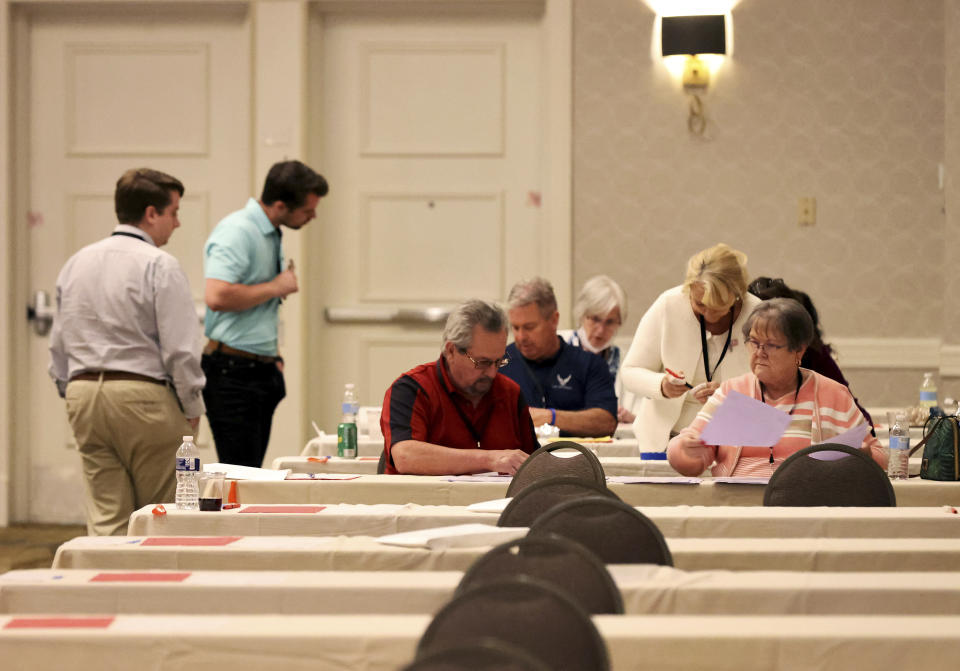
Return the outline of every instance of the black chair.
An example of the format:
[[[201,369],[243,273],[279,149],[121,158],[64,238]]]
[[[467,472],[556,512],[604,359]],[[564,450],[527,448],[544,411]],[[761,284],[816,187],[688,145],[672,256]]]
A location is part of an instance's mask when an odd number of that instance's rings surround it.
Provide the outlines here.
[[[892,486],[884,470],[864,451],[841,444],[827,443],[811,446],[797,451],[781,463],[770,478],[764,492],[763,506],[854,506],[883,507],[896,506],[896,497]]]
[[[511,481],[507,491],[507,497],[515,496],[524,488],[532,483],[544,478],[564,475],[576,477],[605,486],[605,476],[599,460],[593,452],[579,444],[572,441],[558,441],[540,447],[529,456],[518,469]],[[574,450],[580,454],[561,457],[552,454],[558,450]]]
[[[551,671],[544,663],[521,648],[503,641],[491,638],[485,638],[461,644],[438,648],[418,658],[402,671]]]
[[[473,587],[513,576],[527,576],[547,582],[567,593],[589,614],[622,614],[624,610],[621,594],[615,582],[604,564],[594,555],[580,544],[554,534],[546,534],[537,537],[517,539],[497,546],[476,560],[464,575],[453,596],[461,594]]]
[[[419,642],[417,659],[439,648],[483,637],[491,637],[515,645],[543,662],[548,668],[572,671],[604,671],[609,669],[609,660],[604,642],[588,614],[570,597],[550,584],[525,576],[483,583],[456,596],[436,614]]]
[[[634,508],[620,500],[594,496],[561,503],[540,516],[531,526],[528,537],[535,537],[548,533],[555,533],[580,543],[597,556],[606,564],[633,563],[644,563],[673,566],[672,556],[661,532],[651,520]]]
[[[503,527],[518,526],[531,526],[535,519],[554,506],[569,499],[591,496],[608,496],[612,498],[619,498],[603,484],[601,485],[573,476],[566,476],[551,477],[534,482],[523,489],[514,497],[502,512],[496,525]]]
[[[385,472],[386,464],[386,451],[382,449],[379,459],[377,467],[377,474],[382,474]]]

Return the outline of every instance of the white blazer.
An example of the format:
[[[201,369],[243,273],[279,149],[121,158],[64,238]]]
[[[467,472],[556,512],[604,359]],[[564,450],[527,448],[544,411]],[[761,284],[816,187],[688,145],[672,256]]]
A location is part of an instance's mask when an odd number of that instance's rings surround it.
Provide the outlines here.
[[[622,363],[620,374],[624,389],[635,393],[639,400],[633,426],[641,452],[665,451],[671,430],[681,413],[685,396],[669,399],[663,397],[660,386],[666,368],[689,373],[695,370],[702,357],[699,321],[693,312],[688,295],[684,293],[680,285],[662,293],[642,317],[630,347]],[[740,314],[733,326],[731,346],[713,377],[715,381],[723,381],[749,372],[749,357],[741,330],[749,314],[763,301],[747,292]]]

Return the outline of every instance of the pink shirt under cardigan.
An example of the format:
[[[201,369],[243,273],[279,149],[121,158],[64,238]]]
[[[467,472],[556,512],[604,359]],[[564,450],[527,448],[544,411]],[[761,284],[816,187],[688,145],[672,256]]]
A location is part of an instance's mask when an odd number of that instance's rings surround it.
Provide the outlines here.
[[[822,443],[866,421],[856,405],[848,388],[813,371],[800,368],[803,378],[798,394],[793,390],[777,399],[765,399],[768,403],[784,412],[792,411],[791,422],[783,436],[773,448],[774,464],[769,463],[770,447],[709,446],[710,461],[704,464],[704,469],[712,464],[711,470],[714,476],[756,476],[769,477],[782,461],[797,451],[813,444]],[[680,433],[698,437],[728,393],[732,390],[761,401],[759,381],[752,372],[723,382],[708,400],[693,422]],[[868,432],[863,441],[862,448],[870,450],[870,454],[877,463],[885,467],[887,459],[884,449],[876,438]]]

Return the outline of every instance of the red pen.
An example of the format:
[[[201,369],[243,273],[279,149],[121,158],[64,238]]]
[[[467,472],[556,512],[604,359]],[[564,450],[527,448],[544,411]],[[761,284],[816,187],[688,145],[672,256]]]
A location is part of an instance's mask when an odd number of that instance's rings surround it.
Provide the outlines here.
[[[665,367],[665,371],[672,376],[678,379],[682,379],[682,376]],[[693,387],[688,381],[683,380],[684,385],[688,388],[692,389]]]

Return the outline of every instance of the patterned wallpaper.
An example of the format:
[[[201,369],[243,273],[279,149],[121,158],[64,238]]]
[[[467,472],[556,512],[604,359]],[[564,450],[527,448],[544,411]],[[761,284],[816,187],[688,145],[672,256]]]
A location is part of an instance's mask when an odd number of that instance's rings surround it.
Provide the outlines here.
[[[945,312],[945,297],[960,296],[960,280],[947,282],[945,258],[960,259],[960,236],[949,236],[937,171],[952,143],[945,143],[945,125],[960,122],[960,105],[945,119],[946,99],[959,103],[957,89],[945,90],[946,53],[960,57],[960,39],[945,51],[945,0],[843,0],[741,0],[732,10],[735,46],[703,97],[709,124],[705,138],[693,137],[686,128],[687,102],[681,86],[650,51],[655,12],[640,0],[594,0],[574,3],[574,290],[592,275],[606,271],[620,281],[630,298],[631,315],[623,330],[631,334],[644,310],[662,290],[680,283],[689,255],[720,240],[748,253],[750,275],[778,275],[813,296],[827,337],[935,337],[960,325],[960,308]],[[911,371],[897,371],[885,386],[869,380],[878,406],[919,385]],[[798,197],[816,197],[817,225],[803,229],[797,223]],[[960,33],[960,3],[947,2],[954,31]],[[958,238],[957,245],[944,245],[945,238]],[[960,164],[960,146],[951,152]]]

